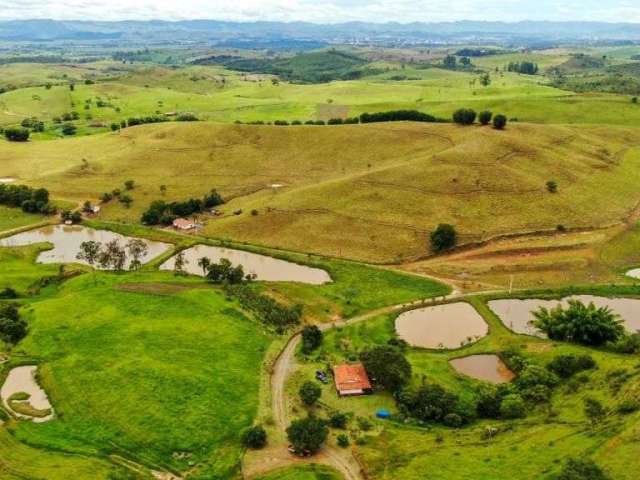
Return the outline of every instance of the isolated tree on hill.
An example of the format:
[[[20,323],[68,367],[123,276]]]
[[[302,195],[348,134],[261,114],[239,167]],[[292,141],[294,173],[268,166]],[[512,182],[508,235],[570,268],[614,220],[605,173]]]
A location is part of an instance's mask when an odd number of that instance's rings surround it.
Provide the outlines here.
[[[432,250],[437,254],[455,247],[457,240],[457,233],[454,226],[447,224],[441,224],[430,234],[430,239]]]
[[[392,392],[398,391],[410,381],[412,371],[411,366],[401,351],[391,346],[386,345],[377,347],[361,353],[360,358],[368,374],[376,384]]]
[[[321,345],[323,337],[322,331],[315,325],[305,326],[302,332],[302,348],[303,352],[307,354],[310,353],[316,349]]]
[[[80,244],[80,249],[76,257],[79,260],[84,261],[88,264],[93,268],[93,272],[94,284],[96,283],[95,270],[95,265],[99,258],[102,245],[100,242],[94,241],[85,241]]]
[[[199,267],[202,268],[203,272],[203,276],[207,275],[208,268],[209,268],[211,264],[211,260],[207,257],[201,257],[197,262]]]
[[[148,251],[148,247],[147,243],[143,240],[134,238],[134,239],[129,240],[126,246],[128,252],[131,258],[131,261],[129,267],[130,270],[138,270],[142,264],[141,260],[147,255]]]
[[[324,422],[321,420],[312,416],[302,419],[294,420],[286,430],[288,438],[297,453],[314,453],[318,451],[328,436],[329,431]]]
[[[502,130],[506,127],[507,123],[507,118],[505,115],[499,114],[500,115],[496,115],[493,119],[493,124],[494,128],[498,130]]]
[[[321,395],[321,388],[315,383],[310,381],[306,381],[300,388],[299,393],[300,398],[306,406],[310,406],[314,405],[319,399]]]
[[[491,121],[493,116],[492,112],[488,111],[483,111],[479,114],[478,118],[480,123],[485,126],[488,125]]]

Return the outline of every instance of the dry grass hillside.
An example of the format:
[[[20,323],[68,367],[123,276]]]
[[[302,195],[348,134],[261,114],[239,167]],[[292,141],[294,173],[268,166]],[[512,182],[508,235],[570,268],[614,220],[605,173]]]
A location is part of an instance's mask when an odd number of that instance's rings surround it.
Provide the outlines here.
[[[597,227],[619,223],[631,214],[640,200],[640,131],[629,128],[546,126],[515,123],[503,132],[486,127],[462,127],[446,124],[378,124],[328,127],[285,127],[174,123],[131,128],[115,134],[23,144],[1,144],[0,171],[24,182],[49,188],[54,196],[79,202],[93,199],[133,178],[138,186],[130,193],[135,202],[129,210],[114,202],[102,212],[106,220],[136,220],[153,199],[161,198],[160,185],[167,185],[166,201],[198,196],[215,187],[229,200],[222,218],[206,218],[205,234],[297,250],[382,262],[415,259],[428,254],[427,235],[439,222],[455,223],[464,243],[506,234],[555,229],[560,224],[569,229]],[[545,183],[551,179],[558,183],[558,193],[548,193]]]

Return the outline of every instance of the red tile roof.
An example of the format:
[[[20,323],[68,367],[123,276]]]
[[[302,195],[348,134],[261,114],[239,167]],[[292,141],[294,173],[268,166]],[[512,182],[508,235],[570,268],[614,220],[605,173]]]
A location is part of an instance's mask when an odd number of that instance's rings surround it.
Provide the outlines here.
[[[173,225],[174,227],[183,229],[192,228],[194,224],[193,223],[193,222],[183,218],[178,218],[173,221]]]
[[[362,364],[345,364],[334,367],[334,375],[336,387],[339,392],[362,391],[371,390],[371,385],[365,369]]]

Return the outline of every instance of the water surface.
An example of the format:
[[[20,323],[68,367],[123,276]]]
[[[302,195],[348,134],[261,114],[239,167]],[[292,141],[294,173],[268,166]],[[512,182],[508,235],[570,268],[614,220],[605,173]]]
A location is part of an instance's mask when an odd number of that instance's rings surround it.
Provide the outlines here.
[[[37,383],[35,377],[37,370],[37,366],[22,366],[14,368],[10,371],[0,391],[0,397],[5,407],[20,418],[31,420],[36,423],[42,423],[50,420],[54,417],[53,409],[45,392]],[[38,410],[51,410],[51,414],[45,417],[40,418],[36,418],[16,413],[11,408],[8,400],[13,394],[23,392],[29,394],[30,398],[26,401],[34,408]]]
[[[450,361],[455,370],[463,374],[473,378],[495,384],[508,383],[516,376],[504,363],[497,355],[489,354],[480,354],[454,359]]]
[[[397,317],[395,324],[396,331],[401,338],[413,346],[428,348],[458,348],[466,344],[471,343],[487,335],[489,327],[480,314],[470,305],[465,302],[454,303],[417,309],[403,313]]]
[[[204,272],[198,264],[198,260],[203,257],[207,257],[214,263],[218,263],[222,258],[226,258],[234,265],[243,265],[245,274],[255,274],[258,280],[276,282],[297,282],[315,285],[319,285],[332,282],[331,278],[326,271],[267,256],[240,250],[202,245],[197,245],[184,251],[185,259],[187,263],[183,269],[188,273],[204,277]],[[175,263],[175,257],[172,257],[159,267],[164,270],[173,270]]]

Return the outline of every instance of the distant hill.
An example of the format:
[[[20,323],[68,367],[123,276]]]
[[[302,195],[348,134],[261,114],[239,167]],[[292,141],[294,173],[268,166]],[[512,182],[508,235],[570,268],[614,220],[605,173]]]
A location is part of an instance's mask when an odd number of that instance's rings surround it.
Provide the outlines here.
[[[103,40],[138,41],[206,42],[211,44],[236,45],[239,40],[248,44],[278,45],[281,41],[292,40],[315,43],[365,42],[461,42],[482,41],[496,43],[526,45],[543,45],[550,42],[565,41],[584,41],[613,42],[640,41],[640,24],[593,22],[540,22],[528,21],[513,23],[464,21],[456,22],[399,24],[354,22],[326,25],[301,22],[258,22],[246,23],[209,20],[169,21],[126,21],[112,22],[90,21],[56,21],[43,19],[39,20],[11,21],[0,22],[0,40],[10,41]]]

